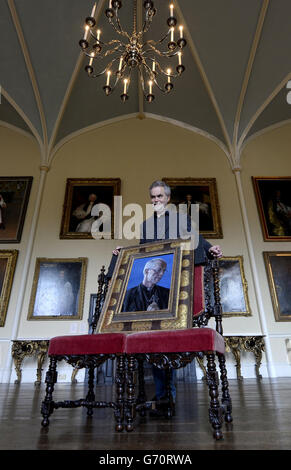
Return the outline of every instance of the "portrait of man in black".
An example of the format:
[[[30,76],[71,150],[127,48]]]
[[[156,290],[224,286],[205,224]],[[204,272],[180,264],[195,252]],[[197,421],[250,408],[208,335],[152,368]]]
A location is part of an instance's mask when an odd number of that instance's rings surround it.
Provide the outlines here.
[[[121,312],[125,312],[148,311],[152,311],[166,309],[168,308],[169,294],[169,288],[158,285],[164,274],[167,266],[166,262],[160,258],[153,258],[146,262],[143,271],[143,281],[138,285],[129,289],[126,293]]]

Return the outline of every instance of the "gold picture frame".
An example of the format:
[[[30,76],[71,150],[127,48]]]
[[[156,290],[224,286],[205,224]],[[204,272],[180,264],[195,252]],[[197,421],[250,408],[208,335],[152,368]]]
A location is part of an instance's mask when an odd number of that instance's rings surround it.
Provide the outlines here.
[[[113,275],[97,326],[97,333],[121,332],[129,333],[135,331],[184,329],[192,327],[193,311],[193,280],[194,250],[190,248],[190,243],[180,240],[168,240],[161,242],[153,242],[124,248],[120,251]],[[148,303],[148,308],[145,308],[144,297],[145,272],[147,276],[150,270],[149,266],[161,267],[161,262],[163,267],[162,278],[155,282],[155,289],[158,285],[158,300],[152,296]],[[130,299],[135,299],[136,304],[133,309]]]
[[[81,320],[83,316],[83,309],[87,266],[88,258],[36,258],[35,269],[27,319],[30,320]]]
[[[264,241],[291,241],[291,199],[290,194],[291,176],[277,177],[254,177],[253,175],[252,179],[255,195],[262,231]]]
[[[187,204],[187,200],[193,204],[199,204],[199,232],[206,238],[213,238],[218,239],[223,238],[223,234],[221,221],[216,178],[171,178],[165,177],[162,180],[171,187],[171,200],[170,202],[178,206],[180,204]]]
[[[114,224],[114,196],[120,195],[121,182],[120,178],[68,178],[66,183],[65,198],[64,202],[60,233],[60,239],[94,239],[91,233],[90,227],[95,219],[95,217],[90,217],[90,213],[86,214],[88,207],[89,200],[92,194],[97,198],[93,201],[93,205],[100,203],[105,204],[111,209],[111,238],[113,238]]]
[[[248,286],[244,271],[243,260],[243,256],[241,255],[235,256],[223,257],[219,259],[219,271],[220,297],[223,315],[223,317],[251,316],[252,314],[249,301],[248,292]]]
[[[6,319],[9,302],[13,281],[16,266],[18,255],[18,250],[0,250],[0,327],[4,327]]]
[[[263,252],[263,254],[270,292],[276,322],[291,321],[291,252],[286,251],[276,252],[272,251],[270,252]]]
[[[20,243],[26,215],[29,200],[33,179],[31,176],[14,176],[10,177],[0,177],[0,243]]]

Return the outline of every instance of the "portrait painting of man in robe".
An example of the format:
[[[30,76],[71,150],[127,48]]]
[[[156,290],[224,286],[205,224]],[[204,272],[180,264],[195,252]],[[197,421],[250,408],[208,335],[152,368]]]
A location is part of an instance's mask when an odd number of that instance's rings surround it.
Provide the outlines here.
[[[264,258],[272,301],[276,321],[291,321],[291,252],[263,252]]]
[[[260,218],[264,240],[281,241],[291,241],[291,200],[290,191],[291,177],[252,177],[258,209]]]
[[[171,189],[171,202],[176,205],[178,209],[186,212],[191,217],[191,205],[199,205],[199,232],[206,238],[223,238],[222,228],[220,214],[217,186],[215,178],[163,178],[163,181],[169,185]]]
[[[173,257],[173,253],[168,255],[149,257],[134,260],[121,311],[124,312],[151,311],[158,311],[168,309],[169,301],[169,296],[171,284]]]
[[[26,214],[33,177],[0,177],[0,243],[20,243]]]
[[[13,280],[18,254],[18,250],[0,250],[0,327],[5,326],[5,322],[9,303],[10,295],[12,287]]]
[[[68,178],[66,186],[60,234],[60,239],[93,239],[92,235],[93,225],[96,220],[107,217],[109,221],[107,224],[101,223],[99,231],[104,232],[109,228],[109,237],[113,236],[114,214],[114,196],[120,195],[120,178],[105,178],[101,179],[95,178]],[[108,208],[106,214],[104,212],[104,207]],[[104,238],[108,238],[108,233],[104,234]],[[107,212],[110,213],[109,218]]]

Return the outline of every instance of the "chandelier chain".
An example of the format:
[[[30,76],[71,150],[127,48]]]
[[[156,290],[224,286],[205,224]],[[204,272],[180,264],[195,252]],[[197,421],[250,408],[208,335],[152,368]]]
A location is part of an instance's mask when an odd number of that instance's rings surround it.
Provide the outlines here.
[[[137,32],[137,0],[134,0],[133,11],[133,36],[136,36]]]

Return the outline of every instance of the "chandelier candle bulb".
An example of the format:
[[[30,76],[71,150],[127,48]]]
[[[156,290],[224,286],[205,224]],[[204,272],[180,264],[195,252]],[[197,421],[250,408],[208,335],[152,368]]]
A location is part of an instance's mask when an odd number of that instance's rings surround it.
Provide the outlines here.
[[[174,5],[172,4],[170,4],[170,17],[173,17],[173,13]]]
[[[180,33],[180,37],[182,40],[183,36],[183,26],[181,26],[179,27]]]
[[[169,69],[167,70],[168,78],[168,83],[171,83],[171,75],[170,77],[171,73],[171,69]]]
[[[152,88],[153,82],[151,81],[149,81],[149,94],[152,95]]]
[[[87,39],[88,34],[89,30],[89,26],[87,24],[85,27],[85,31],[83,39],[84,40],[86,41]]]
[[[107,79],[106,86],[109,86],[110,80],[111,71],[108,71],[107,74]]]
[[[182,65],[182,54],[180,51],[178,54],[178,61],[179,65]]]
[[[152,71],[155,72],[155,68],[156,64],[154,59],[152,65]]]
[[[174,42],[174,27],[172,27],[171,30],[171,42]]]
[[[94,18],[96,10],[96,3],[95,3],[92,9],[91,15],[90,16]]]
[[[120,72],[122,67],[123,59],[123,57],[121,57],[119,63],[119,67],[118,71]]]
[[[123,92],[126,96],[127,92],[127,88],[128,80],[126,79],[124,79],[124,92]]]
[[[100,39],[101,31],[99,28],[97,31],[97,39],[99,42]]]
[[[94,53],[92,51],[91,56],[89,63],[89,66],[92,66],[93,61],[94,57]]]

